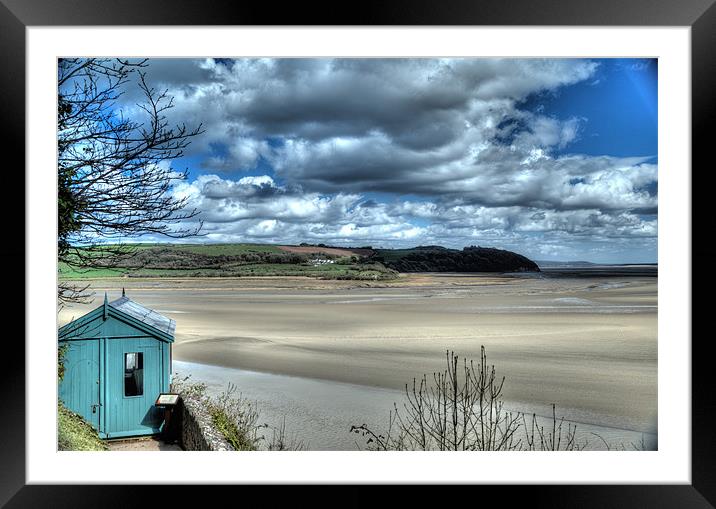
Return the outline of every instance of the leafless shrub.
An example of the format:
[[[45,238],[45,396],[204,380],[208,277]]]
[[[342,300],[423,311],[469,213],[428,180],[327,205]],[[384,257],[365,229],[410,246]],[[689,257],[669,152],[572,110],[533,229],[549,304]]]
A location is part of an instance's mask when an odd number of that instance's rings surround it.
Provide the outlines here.
[[[272,427],[265,424],[272,433],[271,439],[267,441],[266,446],[267,450],[271,451],[304,450],[305,446],[304,442],[298,439],[295,433],[289,436],[286,429],[286,420],[284,416],[280,425]]]
[[[405,385],[406,401],[401,409],[394,402],[394,411],[390,414],[388,430],[384,433],[375,432],[365,425],[351,427],[351,431],[367,438],[368,449],[379,450],[512,450],[520,449],[521,441],[516,435],[520,425],[520,415],[506,410],[503,405],[502,396],[504,377],[498,379],[493,365],[489,367],[483,346],[479,363],[463,361],[460,367],[458,356],[451,352],[446,352],[447,370],[433,373],[431,381],[425,374],[420,380],[413,379],[412,387]]]
[[[78,271],[94,268],[112,268],[137,250],[133,245],[113,243],[119,240],[150,234],[178,238],[196,235],[202,226],[199,220],[194,227],[183,227],[184,221],[198,216],[199,210],[187,209],[187,199],[177,199],[168,192],[174,184],[186,179],[188,170],[178,171],[165,163],[181,158],[192,139],[204,132],[201,125],[191,128],[184,125],[171,125],[167,117],[174,104],[167,90],[156,90],[146,81],[147,60],[130,61],[122,59],[62,58],[58,61],[57,167],[58,171],[58,263]],[[90,297],[82,287],[65,282],[57,288],[59,303],[86,302]],[[136,106],[141,113],[129,118],[119,104],[122,97],[132,86],[136,86],[142,98]]]
[[[623,442],[616,448],[621,451],[641,451],[656,450],[658,449],[656,445],[650,446],[647,443],[644,432],[642,433],[639,440],[635,442],[630,442],[629,449]]]
[[[367,450],[385,450],[398,451],[409,450],[498,451],[521,450],[581,450],[587,444],[577,444],[576,439],[576,425],[569,423],[564,429],[564,418],[557,419],[554,404],[551,429],[538,425],[536,413],[532,415],[529,426],[526,414],[505,410],[502,396],[505,377],[497,377],[494,365],[488,365],[483,345],[478,363],[464,359],[461,365],[455,352],[446,352],[447,367],[444,371],[433,373],[431,380],[425,374],[420,380],[414,379],[412,385],[404,387],[406,399],[401,408],[395,403],[390,415],[386,431],[376,431],[365,424],[351,426],[350,432],[363,436]]]
[[[544,427],[537,424],[537,416],[533,412],[529,426],[526,416],[522,413],[522,422],[524,429],[526,449],[531,450],[553,451],[564,450],[569,451],[582,450],[587,446],[587,442],[577,443],[576,438],[576,432],[577,428],[576,424],[568,423],[567,429],[562,429],[565,422],[564,417],[558,419],[556,416],[556,407],[553,403],[552,408],[552,415],[551,426],[546,432]],[[609,446],[600,435],[592,433],[606,443],[608,450]]]

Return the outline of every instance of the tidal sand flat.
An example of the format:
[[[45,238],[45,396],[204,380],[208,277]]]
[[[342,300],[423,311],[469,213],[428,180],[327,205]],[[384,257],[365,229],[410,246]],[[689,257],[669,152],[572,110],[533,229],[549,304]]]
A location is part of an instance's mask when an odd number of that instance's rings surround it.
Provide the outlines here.
[[[184,362],[399,391],[415,377],[444,368],[446,349],[463,357],[479,359],[481,345],[485,346],[490,364],[495,363],[498,374],[506,377],[504,396],[513,408],[542,413],[554,403],[561,415],[581,423],[637,432],[656,433],[657,406],[657,277],[619,275],[612,277],[535,277],[449,274],[404,275],[395,282],[379,284],[294,278],[121,279],[91,281],[99,297],[107,290],[113,299],[125,286],[130,297],[178,322],[173,359]],[[63,309],[59,316],[60,325],[99,304],[99,298],[94,304]],[[332,396],[317,394],[314,405],[330,407]],[[391,409],[379,397],[375,403],[386,413]]]

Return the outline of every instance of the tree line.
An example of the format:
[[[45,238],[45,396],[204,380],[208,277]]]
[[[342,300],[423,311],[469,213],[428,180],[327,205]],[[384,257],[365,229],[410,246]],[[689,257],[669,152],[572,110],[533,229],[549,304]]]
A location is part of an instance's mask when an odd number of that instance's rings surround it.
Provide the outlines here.
[[[398,256],[388,250],[379,250],[372,260],[380,262],[389,268],[402,272],[502,272],[539,271],[539,267],[534,262],[523,256],[510,251],[493,248],[487,248],[471,246],[461,250],[449,249],[437,246],[429,246],[410,250],[406,252],[398,251]]]

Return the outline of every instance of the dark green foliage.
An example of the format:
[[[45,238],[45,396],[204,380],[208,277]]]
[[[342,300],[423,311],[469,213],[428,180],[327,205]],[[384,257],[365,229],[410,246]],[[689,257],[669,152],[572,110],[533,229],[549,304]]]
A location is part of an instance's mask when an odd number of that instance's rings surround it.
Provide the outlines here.
[[[449,249],[438,246],[421,246],[413,249],[401,250],[378,250],[371,259],[399,272],[506,272],[539,271],[539,267],[529,259],[516,253],[504,250],[471,246],[460,250]]]
[[[81,223],[79,217],[79,211],[84,207],[83,202],[79,195],[73,192],[71,188],[74,172],[60,165],[58,168],[58,254],[60,258],[65,257],[69,251],[71,246],[69,240],[70,236],[81,229]]]
[[[303,254],[284,252],[275,253],[271,252],[248,252],[230,255],[222,254],[215,255],[199,252],[194,252],[180,248],[164,248],[158,247],[139,251],[132,256],[120,261],[116,266],[124,268],[167,269],[213,269],[226,268],[237,265],[254,264],[300,264],[309,262],[309,257]]]
[[[64,377],[65,369],[64,363],[65,361],[65,355],[68,348],[68,344],[64,344],[58,347],[58,381],[62,381]]]

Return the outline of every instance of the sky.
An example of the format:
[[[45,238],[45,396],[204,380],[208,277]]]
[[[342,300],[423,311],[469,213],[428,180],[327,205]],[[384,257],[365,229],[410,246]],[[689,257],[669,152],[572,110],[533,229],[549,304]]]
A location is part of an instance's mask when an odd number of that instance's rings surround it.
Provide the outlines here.
[[[657,262],[657,59],[294,59],[151,59],[146,73],[149,83],[175,97],[167,120],[192,126],[202,123],[204,131],[171,166],[188,172],[188,179],[175,185],[170,192],[201,213],[190,221],[203,220],[201,236],[181,242],[323,243],[333,245],[397,248],[436,244],[456,248],[474,245],[512,250],[536,260],[583,260],[602,263]],[[134,89],[128,89],[118,106],[127,115],[139,117]]]

